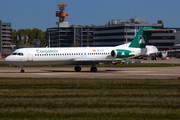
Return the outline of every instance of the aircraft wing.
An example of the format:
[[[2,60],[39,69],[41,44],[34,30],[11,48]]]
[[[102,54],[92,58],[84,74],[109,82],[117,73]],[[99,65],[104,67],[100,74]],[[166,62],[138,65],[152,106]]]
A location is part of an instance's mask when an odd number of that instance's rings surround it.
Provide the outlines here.
[[[180,49],[177,49],[173,50],[168,50],[158,51],[158,53],[165,52],[176,52],[180,51]]]
[[[73,59],[73,62],[79,63],[79,65],[82,64],[93,64],[106,63],[116,63],[124,61],[123,59],[97,59],[83,58],[75,58],[77,59]]]
[[[180,51],[180,49],[177,49],[173,50],[167,50],[167,52],[175,52]]]

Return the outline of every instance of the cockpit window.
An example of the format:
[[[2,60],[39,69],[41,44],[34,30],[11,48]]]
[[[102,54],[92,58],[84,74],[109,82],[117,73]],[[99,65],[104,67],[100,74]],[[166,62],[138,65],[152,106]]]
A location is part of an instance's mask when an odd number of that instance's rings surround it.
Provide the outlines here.
[[[12,55],[17,55],[17,53],[13,53]]]
[[[23,53],[18,53],[17,55],[23,56]]]
[[[23,56],[23,53],[14,53],[11,55],[16,55]]]

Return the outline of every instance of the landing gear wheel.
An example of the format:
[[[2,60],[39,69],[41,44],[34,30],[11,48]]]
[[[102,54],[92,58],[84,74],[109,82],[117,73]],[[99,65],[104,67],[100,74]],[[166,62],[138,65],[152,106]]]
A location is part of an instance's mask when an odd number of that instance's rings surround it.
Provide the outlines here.
[[[74,68],[76,72],[80,72],[81,71],[81,67],[77,66]]]
[[[22,73],[26,72],[22,69],[21,72]]]
[[[97,68],[95,67],[91,67],[90,71],[91,69],[91,72],[97,72]]]

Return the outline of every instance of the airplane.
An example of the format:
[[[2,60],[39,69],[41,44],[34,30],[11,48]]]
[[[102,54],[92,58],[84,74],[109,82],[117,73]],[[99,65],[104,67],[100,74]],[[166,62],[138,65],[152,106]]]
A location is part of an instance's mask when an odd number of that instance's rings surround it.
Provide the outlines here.
[[[75,65],[77,66],[73,69],[77,72],[81,72],[81,67],[78,65],[93,65],[90,69],[91,72],[95,72],[98,70],[97,69],[96,65],[102,63],[117,63],[122,61],[125,59],[133,58],[142,55],[149,55],[154,54],[158,52],[158,50],[155,46],[149,45],[147,45],[148,42],[152,34],[156,29],[148,27],[145,27],[139,30],[139,31],[132,41],[132,42],[121,45],[120,45],[113,47],[67,47],[61,48],[57,47],[51,48],[23,48],[15,50],[13,53],[5,58],[5,63],[16,66],[19,66],[21,69],[21,73],[24,73],[24,66],[28,66],[53,65]]]
[[[170,50],[158,51],[157,54],[156,53],[153,57],[153,60],[157,60],[159,58],[163,60],[167,60],[168,56],[168,53],[177,52],[179,52],[180,50],[180,49],[176,49],[174,50]]]

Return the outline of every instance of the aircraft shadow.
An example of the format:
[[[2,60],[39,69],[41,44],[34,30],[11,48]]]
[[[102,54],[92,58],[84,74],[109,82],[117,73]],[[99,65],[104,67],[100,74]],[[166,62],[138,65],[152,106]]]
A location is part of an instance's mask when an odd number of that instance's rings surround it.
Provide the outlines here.
[[[86,71],[76,72],[77,73],[98,73],[111,72],[120,71],[118,70],[107,70],[101,71],[103,70],[99,70],[96,72],[92,72],[89,70],[90,71]],[[73,72],[73,73],[76,71],[70,71],[56,70],[45,70],[43,71],[50,72]]]

